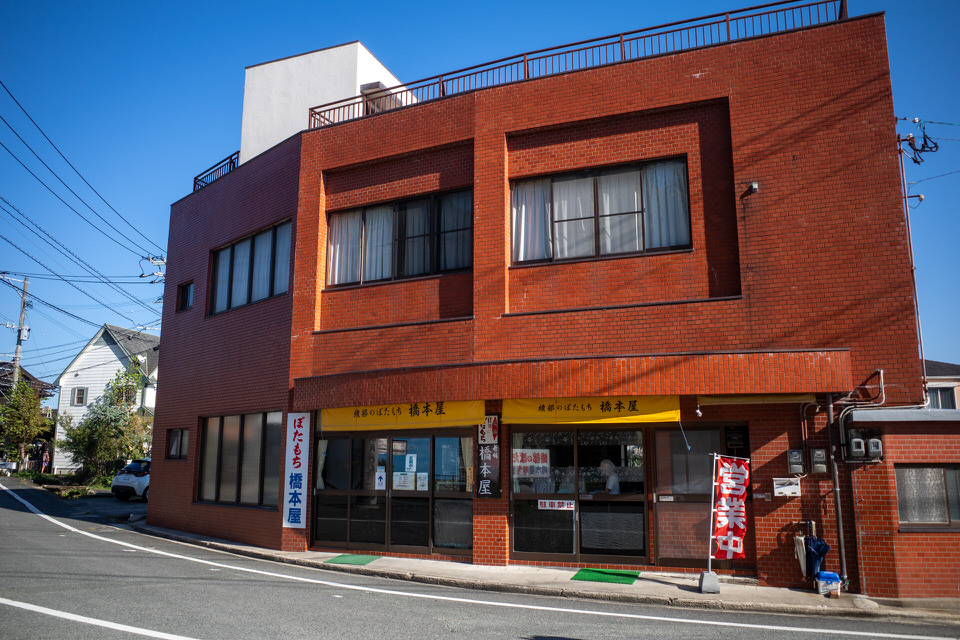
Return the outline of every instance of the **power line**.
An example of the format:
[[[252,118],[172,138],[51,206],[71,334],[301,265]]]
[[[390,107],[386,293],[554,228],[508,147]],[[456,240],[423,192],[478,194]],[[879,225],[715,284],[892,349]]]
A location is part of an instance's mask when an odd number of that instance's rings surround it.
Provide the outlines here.
[[[139,276],[115,275],[103,276],[113,281],[122,284],[145,284],[144,280]],[[20,271],[16,272],[8,270],[4,272],[14,275],[40,279],[53,279],[53,277],[48,274],[38,272],[36,273],[29,273]],[[81,279],[87,276],[76,275],[74,276],[67,276],[76,279]],[[128,281],[122,280],[124,278],[128,278]]]
[[[118,280],[116,276],[105,276],[107,280],[102,280],[93,276],[82,276],[74,275],[54,276],[47,274],[25,274],[21,272],[5,271],[7,273],[20,276],[25,275],[33,280],[68,280],[80,284],[105,284],[128,285],[143,285],[156,284],[155,282],[142,280],[137,276],[118,276],[133,278],[130,280]]]
[[[31,348],[31,352],[43,351],[53,349],[57,349],[63,347],[71,347],[80,344],[88,342],[89,341],[84,339],[56,345],[52,345],[47,347],[35,347]]]
[[[914,181],[909,182],[907,186],[912,186],[918,184],[922,182],[939,178],[960,173],[960,170],[956,170],[949,172],[929,177]]]
[[[129,252],[141,257],[139,252],[135,251],[124,245],[93,223],[70,205],[32,171],[8,148],[0,141],[0,146],[12,156],[22,167],[63,204],[100,233],[122,248]]]
[[[124,317],[123,313],[113,308],[108,304],[98,299],[88,292],[77,286],[73,283],[61,278],[61,280],[78,291],[119,316]],[[55,272],[26,251],[4,236],[0,233],[0,238],[28,257],[53,273]],[[76,319],[86,322],[95,326],[100,326],[63,310],[48,303],[44,303],[59,311]],[[31,294],[30,297],[41,301]]]
[[[27,297],[44,305],[82,322],[97,327],[102,326],[80,317],[56,306],[38,297],[35,294],[31,293]],[[19,292],[20,290],[15,286],[4,279],[0,278],[0,282],[10,287]],[[1,234],[0,238],[7,240]]]
[[[67,253],[71,256],[74,262],[96,277],[103,283],[133,302],[137,303],[148,311],[152,312],[154,310],[145,304],[140,302],[133,296],[116,285],[111,283],[96,269],[91,265],[85,261],[50,234],[32,219],[17,208],[0,195],[0,199],[16,212],[20,217],[25,219],[30,223],[45,236],[50,239],[45,241],[52,246],[51,241],[59,246],[62,254]],[[0,210],[2,210],[19,222],[24,226],[36,234],[37,233],[28,227],[5,208],[0,205]],[[57,274],[44,265],[47,269],[61,280],[67,282],[60,274]]]
[[[115,227],[95,210],[67,184],[63,180],[33,149],[1,115],[0,120],[8,127],[21,142],[48,171],[76,198],[82,203],[95,215],[110,228],[145,254],[150,254],[149,250],[145,249],[135,241]]]
[[[39,315],[46,319],[53,324],[59,327],[63,330],[78,337],[84,339],[81,341],[86,342],[90,340],[84,337],[81,333],[59,321],[58,319],[46,313],[37,307],[33,307],[29,313],[30,315],[35,314]]]
[[[79,172],[52,141],[13,95],[7,87],[0,80],[0,85],[47,141],[57,152],[60,156],[90,189],[119,217],[125,222],[145,240],[156,248],[163,254],[165,250],[144,235],[136,226],[131,223],[112,206]]]

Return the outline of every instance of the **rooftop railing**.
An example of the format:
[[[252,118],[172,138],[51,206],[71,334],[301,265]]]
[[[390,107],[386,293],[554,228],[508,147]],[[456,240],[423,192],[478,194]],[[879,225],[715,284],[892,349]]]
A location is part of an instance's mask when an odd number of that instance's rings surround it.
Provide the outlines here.
[[[315,129],[475,90],[654,56],[699,48],[847,19],[846,0],[826,0],[802,3],[795,0],[785,0],[734,11],[710,15],[629,32],[530,52],[388,88],[382,86],[366,90],[361,95],[310,108],[308,128]]]
[[[199,175],[195,177],[193,191],[196,192],[224,175],[234,170],[238,166],[239,150]]]
[[[823,0],[812,2],[782,1],[665,24],[624,33],[525,53],[392,87],[364,85],[361,95],[310,108],[308,128],[320,128],[480,89],[666,54],[689,50],[819,25],[847,18],[846,0]],[[239,151],[194,178],[194,191],[201,189],[237,167]]]

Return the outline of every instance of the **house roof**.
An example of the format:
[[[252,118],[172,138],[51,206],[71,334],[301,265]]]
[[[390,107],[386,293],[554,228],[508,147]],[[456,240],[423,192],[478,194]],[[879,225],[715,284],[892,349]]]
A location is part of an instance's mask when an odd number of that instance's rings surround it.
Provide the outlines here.
[[[143,355],[146,359],[146,365],[143,371],[148,375],[156,369],[158,362],[160,337],[137,330],[133,330],[113,325],[105,324],[104,326],[130,356]]]
[[[924,360],[926,371],[926,375],[929,377],[960,377],[960,365],[930,360]]]
[[[48,383],[37,378],[21,367],[20,368],[21,380],[27,382],[40,396],[44,398],[52,396],[56,385]],[[0,394],[6,396],[7,392],[12,388],[13,374],[13,363],[9,361],[0,361]]]
[[[137,330],[130,329],[108,324],[104,324],[91,339],[78,353],[64,369],[54,382],[56,386],[60,386],[60,380],[66,372],[70,370],[81,354],[94,344],[106,333],[116,342],[128,357],[144,356],[146,360],[145,366],[141,368],[144,375],[148,377],[155,371],[158,363],[160,337]]]

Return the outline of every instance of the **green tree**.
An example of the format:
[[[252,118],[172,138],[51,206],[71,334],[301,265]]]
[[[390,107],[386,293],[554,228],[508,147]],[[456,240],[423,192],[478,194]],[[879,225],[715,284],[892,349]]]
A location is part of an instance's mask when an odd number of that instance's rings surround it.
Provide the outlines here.
[[[26,455],[27,450],[33,443],[48,428],[48,423],[42,416],[40,412],[40,398],[28,384],[21,380],[14,388],[7,404],[0,407],[0,432],[5,449],[8,454],[15,452],[19,466]]]
[[[62,423],[66,438],[57,445],[70,453],[73,460],[82,466],[85,475],[101,476],[110,473],[120,460],[144,457],[148,451],[152,437],[152,419],[136,411],[136,400],[143,376],[135,363],[124,369],[120,369],[106,388],[104,394],[93,403],[78,425],[73,426],[70,421]]]

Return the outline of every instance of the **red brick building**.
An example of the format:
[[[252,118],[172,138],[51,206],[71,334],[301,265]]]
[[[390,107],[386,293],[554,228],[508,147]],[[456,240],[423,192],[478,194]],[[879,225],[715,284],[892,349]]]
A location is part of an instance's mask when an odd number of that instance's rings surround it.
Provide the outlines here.
[[[960,456],[960,431],[948,416],[919,430],[898,418],[864,426],[869,406],[913,407],[926,402],[882,13],[848,18],[841,2],[778,5],[531,54],[393,89],[365,85],[361,96],[312,110],[311,126],[238,166],[230,164],[172,207],[162,356],[167,382],[157,403],[154,474],[149,523],[287,550],[328,548],[505,564],[606,565],[697,571],[706,565],[710,512],[711,452],[751,458],[744,559],[713,562],[717,571],[756,576],[763,585],[810,586],[794,556],[794,536],[815,532],[832,547],[825,567],[845,573],[851,590],[879,596],[958,596],[959,515],[935,522],[905,522],[897,504],[907,478],[927,482],[940,464],[949,484]],[[305,417],[308,464],[296,488],[285,460],[289,414]],[[955,560],[935,578],[920,549],[933,545]],[[488,416],[499,424],[496,453],[477,440]],[[295,488],[295,515],[283,506]],[[836,488],[829,454],[835,444]]]

